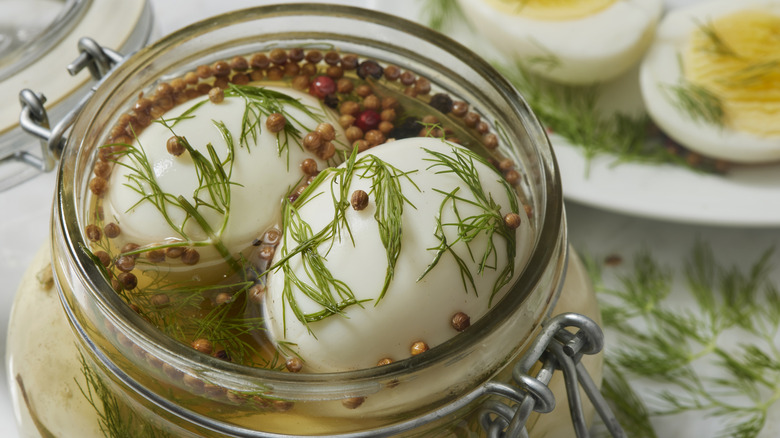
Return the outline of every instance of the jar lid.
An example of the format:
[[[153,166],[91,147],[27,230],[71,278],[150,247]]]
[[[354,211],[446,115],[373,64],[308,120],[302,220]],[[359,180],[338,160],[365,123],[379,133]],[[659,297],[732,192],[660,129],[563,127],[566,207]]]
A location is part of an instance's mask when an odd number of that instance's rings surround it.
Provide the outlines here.
[[[30,89],[45,96],[47,112],[57,118],[64,114],[89,90],[90,77],[86,72],[72,76],[66,73],[66,66],[78,57],[78,40],[84,36],[90,36],[101,44],[124,53],[137,50],[148,42],[152,27],[152,12],[147,0],[127,0],[120,2],[108,2],[88,0],[11,0],[3,3],[4,12],[0,20],[0,102],[18,102],[20,90]],[[23,132],[19,125],[20,106],[7,104],[0,107],[0,191],[11,187],[37,174],[39,170],[19,160],[25,151],[40,154],[38,142]]]

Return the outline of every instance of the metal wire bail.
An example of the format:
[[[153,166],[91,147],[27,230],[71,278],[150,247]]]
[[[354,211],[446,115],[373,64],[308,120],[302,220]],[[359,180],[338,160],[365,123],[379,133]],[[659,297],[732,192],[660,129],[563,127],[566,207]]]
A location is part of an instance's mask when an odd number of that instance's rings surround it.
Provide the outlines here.
[[[18,151],[3,160],[11,160],[25,163],[43,172],[53,170],[66,142],[65,131],[69,129],[78,114],[95,91],[96,84],[87,93],[52,129],[47,112],[44,106],[46,99],[43,94],[27,89],[22,90],[19,95],[20,104],[22,109],[20,115],[20,126],[23,130],[39,139],[41,144],[41,154],[37,156],[25,150]],[[90,38],[85,37],[80,39],[78,45],[80,53],[77,59],[67,66],[67,71],[74,76],[87,67],[95,80],[100,81],[118,64],[124,60],[123,56],[117,52],[101,46]]]
[[[604,336],[600,328],[594,321],[580,314],[566,313],[557,316],[546,322],[541,332],[529,349],[519,360],[513,369],[513,378],[518,387],[502,384],[492,384],[489,393],[508,399],[510,404],[495,400],[490,400],[484,404],[480,412],[480,423],[489,438],[528,438],[526,424],[532,412],[545,413],[551,412],[555,406],[555,399],[548,385],[555,371],[562,371],[569,403],[569,409],[577,438],[588,438],[589,434],[584,417],[579,389],[580,385],[611,435],[616,438],[625,438],[625,434],[588,372],[580,361],[583,355],[597,354],[603,348]],[[538,361],[542,365],[533,377],[529,373]]]

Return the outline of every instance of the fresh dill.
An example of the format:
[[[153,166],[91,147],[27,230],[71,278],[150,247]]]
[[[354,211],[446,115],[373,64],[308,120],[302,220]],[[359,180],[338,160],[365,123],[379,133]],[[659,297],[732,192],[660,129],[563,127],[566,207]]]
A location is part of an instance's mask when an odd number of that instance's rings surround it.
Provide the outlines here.
[[[706,50],[718,55],[725,56],[734,57],[738,56],[734,50],[728,45],[718,33],[711,21],[707,23],[697,23],[697,26],[700,32],[705,36],[708,43]]]
[[[686,81],[681,84],[677,85],[668,86],[667,89],[670,94],[671,99],[694,120],[717,125],[723,124],[724,112],[721,100],[713,93],[703,86]]]
[[[84,356],[80,354],[81,372],[85,383],[77,382],[82,394],[98,415],[98,423],[101,431],[106,438],[129,438],[133,437],[166,438],[174,436],[162,430],[135,412],[114,393],[102,376],[90,366]]]
[[[462,21],[463,12],[458,3],[458,0],[428,0],[423,3],[421,10],[421,17],[433,30],[442,31],[452,23]]]
[[[435,250],[435,257],[420,276],[418,281],[423,278],[437,265],[443,254],[447,253],[451,255],[459,267],[462,281],[465,289],[470,285],[475,294],[479,292],[474,283],[474,275],[482,275],[486,269],[497,270],[499,274],[493,286],[490,298],[491,303],[497,292],[511,280],[514,274],[514,262],[516,254],[516,232],[506,226],[503,218],[506,213],[518,213],[518,200],[511,186],[496,173],[496,181],[504,187],[510,205],[504,206],[507,210],[502,212],[502,206],[495,202],[491,193],[485,192],[475,163],[478,162],[490,169],[489,164],[476,154],[466,149],[453,147],[450,154],[424,149],[430,157],[424,159],[430,163],[428,170],[435,170],[437,174],[453,174],[464,183],[473,199],[459,194],[459,186],[449,192],[434,189],[445,197],[440,205],[435,234],[440,243],[438,247],[430,249]],[[478,263],[477,273],[472,273],[468,263],[452,248],[461,241],[466,246],[470,259]],[[500,237],[506,245],[506,264],[500,268],[498,261],[500,257],[494,241],[494,237]],[[485,247],[481,254],[475,255],[471,244],[479,238],[485,238]],[[470,216],[461,216],[458,205],[476,207],[479,212]],[[442,214],[448,206],[457,218],[454,222],[442,222]],[[457,238],[449,242],[445,232],[446,228],[456,228]]]
[[[780,398],[780,352],[774,341],[780,333],[780,292],[768,276],[774,252],[771,248],[759,256],[747,270],[718,264],[709,246],[697,243],[680,272],[692,303],[690,308],[670,304],[668,300],[677,272],[661,266],[646,251],[637,254],[629,274],[618,278],[619,287],[607,287],[602,274],[604,268],[591,266],[592,277],[599,293],[607,333],[616,336],[616,347],[607,348],[607,362],[627,381],[649,381],[640,397],[644,405],[622,405],[625,416],[641,420],[638,425],[648,427],[644,419],[695,412],[712,417],[722,425],[721,436],[756,437],[764,429],[770,411]],[[607,387],[603,394],[619,405],[627,390],[615,391]],[[735,343],[726,340],[736,337],[740,340]]]

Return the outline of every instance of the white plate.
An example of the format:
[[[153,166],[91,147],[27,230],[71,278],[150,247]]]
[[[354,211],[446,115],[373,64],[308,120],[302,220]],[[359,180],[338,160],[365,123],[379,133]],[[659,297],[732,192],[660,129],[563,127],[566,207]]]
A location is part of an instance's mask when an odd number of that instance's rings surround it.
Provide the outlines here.
[[[669,221],[724,226],[767,227],[780,227],[780,165],[746,166],[733,168],[725,175],[716,175],[694,171],[680,166],[637,163],[617,163],[616,156],[600,155],[588,163],[580,147],[576,147],[562,137],[552,134],[550,139],[555,151],[562,175],[564,196],[568,200],[603,209],[626,214]],[[641,104],[641,97],[634,71],[603,89],[607,100],[619,97],[623,102],[607,102],[606,105],[624,108]],[[489,60],[501,58],[480,35],[466,34],[468,26],[452,26],[451,37],[476,50]],[[667,10],[698,2],[703,0],[667,0]]]

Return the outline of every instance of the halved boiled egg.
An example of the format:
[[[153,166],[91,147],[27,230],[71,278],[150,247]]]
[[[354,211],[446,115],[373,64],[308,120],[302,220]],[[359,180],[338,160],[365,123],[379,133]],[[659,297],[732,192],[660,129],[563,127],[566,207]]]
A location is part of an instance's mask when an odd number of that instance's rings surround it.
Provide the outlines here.
[[[680,144],[703,155],[735,162],[753,163],[780,159],[780,53],[780,2],[773,0],[720,0],[700,3],[686,8],[675,10],[665,17],[658,29],[656,40],[642,63],[640,75],[641,89],[648,113],[663,131]]]
[[[549,79],[566,84],[581,85],[607,81],[622,74],[639,61],[652,40],[656,25],[662,13],[663,5],[661,0],[458,0],[467,18],[481,34],[485,36],[505,55],[520,62],[531,71]]]

